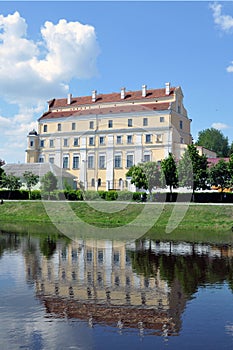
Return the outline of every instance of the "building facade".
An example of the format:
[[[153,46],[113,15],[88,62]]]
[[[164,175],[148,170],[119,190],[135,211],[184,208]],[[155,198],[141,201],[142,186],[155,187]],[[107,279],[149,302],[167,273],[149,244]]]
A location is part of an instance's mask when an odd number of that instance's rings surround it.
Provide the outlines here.
[[[153,161],[158,162],[167,157],[171,151],[178,160],[182,155],[185,149],[192,141],[190,130],[191,121],[183,104],[183,95],[181,87],[171,87],[170,83],[166,83],[165,88],[148,90],[145,84],[140,91],[127,91],[123,87],[119,93],[99,94],[94,90],[91,96],[73,97],[70,93],[66,99],[54,99],[48,102],[48,111],[41,116],[38,121],[38,132],[34,131],[29,133],[26,154],[26,163],[42,162],[49,162],[67,170],[75,176],[78,182],[82,183],[85,189],[116,189],[120,190],[127,189],[129,185],[126,179],[126,173],[131,166],[142,162]]]

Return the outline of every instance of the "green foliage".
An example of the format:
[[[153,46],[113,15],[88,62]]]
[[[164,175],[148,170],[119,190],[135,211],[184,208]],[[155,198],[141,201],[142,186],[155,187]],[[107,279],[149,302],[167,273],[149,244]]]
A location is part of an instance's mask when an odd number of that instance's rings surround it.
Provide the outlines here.
[[[160,177],[160,171],[158,166],[156,162],[148,162],[144,163],[141,163],[136,166],[132,166],[129,170],[126,175],[127,177],[131,177],[131,183],[135,185],[137,189],[142,189],[147,190],[147,188],[151,194],[152,190],[152,189],[161,185]]]
[[[33,200],[40,200],[41,198],[41,191],[39,190],[32,190],[30,195],[30,199]]]
[[[4,173],[3,172],[1,182],[1,186],[2,188],[6,188],[10,190],[11,191],[15,190],[20,189],[21,185],[20,178],[15,176],[12,174],[7,175]]]
[[[204,147],[215,152],[216,152],[218,157],[226,157],[229,155],[230,149],[228,142],[228,138],[224,136],[222,132],[214,128],[210,128],[199,132],[198,137],[196,144]]]
[[[48,199],[52,198],[51,197],[50,195],[57,187],[57,183],[58,181],[55,175],[54,175],[51,171],[44,175],[41,181],[42,184],[41,188],[43,192],[48,193]]]
[[[119,191],[118,194],[118,200],[121,201],[132,201],[133,197],[133,193],[129,191]]]
[[[105,199],[106,195],[106,191],[100,190],[98,192],[99,196],[101,199]]]
[[[214,165],[210,168],[209,174],[209,178],[211,185],[217,186],[220,187],[221,191],[223,191],[223,189],[228,187],[230,183],[231,178],[228,164],[225,160],[221,159],[220,158],[219,162]]]
[[[106,191],[106,194],[105,199],[108,201],[116,200],[118,197],[118,193],[115,191]]]
[[[207,184],[208,172],[208,164],[207,159],[205,155],[200,155],[196,147],[193,144],[188,146],[182,157],[179,162],[177,167],[178,173],[179,182],[179,186],[187,187],[193,189],[193,193],[197,189],[206,189]]]
[[[139,192],[133,192],[133,200],[136,201],[140,201],[141,199],[141,194],[143,193]]]
[[[164,174],[165,180],[166,185],[169,186],[170,190],[170,194],[172,192],[172,188],[176,188],[178,185],[178,179],[177,168],[176,163],[174,157],[170,152],[169,155],[169,156],[161,162],[161,166],[163,174]]]
[[[32,187],[36,185],[39,181],[39,176],[32,173],[33,172],[27,171],[25,173],[24,171],[23,177],[26,183],[26,186],[29,191],[29,198],[30,200],[31,192]]]
[[[100,196],[99,192],[95,191],[87,190],[89,191],[85,191],[84,194],[85,201],[86,200],[100,200]]]

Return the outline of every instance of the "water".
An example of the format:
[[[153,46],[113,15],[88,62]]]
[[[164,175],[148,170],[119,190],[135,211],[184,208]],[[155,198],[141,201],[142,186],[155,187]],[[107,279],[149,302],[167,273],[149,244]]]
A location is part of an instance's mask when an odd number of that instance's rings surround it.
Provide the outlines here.
[[[76,242],[54,235],[44,235],[16,234],[0,231],[0,350],[29,349],[41,350],[88,349],[203,349],[233,349],[233,247],[229,245],[192,244],[183,242],[156,242],[145,240],[125,243],[117,241],[80,240]]]

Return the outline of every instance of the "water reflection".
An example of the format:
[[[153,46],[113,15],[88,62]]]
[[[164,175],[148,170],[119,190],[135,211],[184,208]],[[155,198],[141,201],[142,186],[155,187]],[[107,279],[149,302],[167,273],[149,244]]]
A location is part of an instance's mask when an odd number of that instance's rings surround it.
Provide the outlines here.
[[[227,282],[229,286],[233,291],[233,250],[231,246],[213,246],[202,244],[179,243],[142,240],[126,244],[118,241],[97,241],[90,240],[71,242],[52,236],[33,237],[29,235],[25,236],[2,232],[0,236],[0,257],[7,251],[20,251],[24,257],[26,280],[29,285],[34,285],[36,295],[45,306],[48,317],[65,318],[73,318],[86,321],[91,329],[97,324],[111,325],[120,330],[127,328],[136,328],[141,336],[148,331],[165,337],[179,334],[181,327],[181,317],[187,302],[201,285]],[[228,333],[233,329],[230,323],[226,328]]]

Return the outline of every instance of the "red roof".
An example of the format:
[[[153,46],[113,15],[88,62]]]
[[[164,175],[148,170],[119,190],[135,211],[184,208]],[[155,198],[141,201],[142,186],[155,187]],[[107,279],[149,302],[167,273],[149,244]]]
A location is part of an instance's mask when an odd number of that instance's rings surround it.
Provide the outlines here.
[[[163,103],[158,103],[131,105],[119,106],[115,107],[97,108],[90,108],[79,110],[61,111],[57,111],[59,112],[53,111],[54,112],[49,111],[43,114],[39,119],[39,121],[43,119],[51,119],[64,118],[72,116],[78,116],[89,115],[93,114],[94,116],[98,114],[99,115],[122,113],[139,112],[151,110],[150,111],[168,110],[170,105],[170,102],[165,102]]]
[[[208,159],[209,166],[215,165],[221,160],[223,160],[227,162],[229,161],[229,158],[208,158],[207,161]]]
[[[89,104],[93,105],[95,103],[100,104],[98,103],[121,102],[128,101],[145,100],[154,99],[168,96],[165,93],[165,88],[160,89],[153,89],[147,90],[146,97],[142,97],[142,90],[134,91],[125,91],[125,98],[121,99],[121,92],[106,94],[96,94],[96,101],[92,103],[92,96],[74,97],[71,98],[71,104],[67,104],[67,98],[58,99],[54,99],[49,102],[49,108],[55,108],[68,107],[72,106],[75,107]],[[174,95],[175,87],[170,87],[170,95]]]

